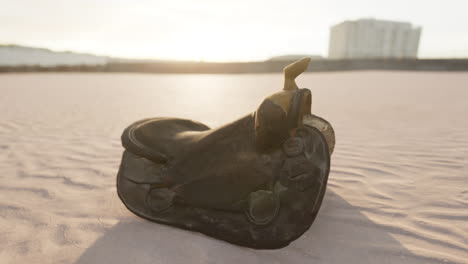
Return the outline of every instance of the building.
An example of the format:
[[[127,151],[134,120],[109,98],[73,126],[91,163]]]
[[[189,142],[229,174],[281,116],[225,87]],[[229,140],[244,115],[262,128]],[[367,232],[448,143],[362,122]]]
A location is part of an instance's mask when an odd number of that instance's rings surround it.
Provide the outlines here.
[[[361,20],[347,21],[343,22],[332,27],[330,32],[329,53],[329,58],[334,59],[371,58],[416,58],[418,49],[421,31],[421,27],[413,27],[410,23],[379,20],[373,19],[359,19]]]

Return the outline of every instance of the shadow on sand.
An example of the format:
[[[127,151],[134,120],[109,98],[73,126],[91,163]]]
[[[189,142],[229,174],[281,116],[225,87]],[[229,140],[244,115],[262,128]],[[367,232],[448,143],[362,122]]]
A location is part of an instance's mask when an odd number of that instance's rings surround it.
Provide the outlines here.
[[[312,227],[303,236],[286,247],[278,250],[255,250],[236,246],[197,233],[181,230],[132,217],[117,224],[106,233],[81,255],[75,264],[108,263],[138,263],[142,264],[151,263],[234,263],[239,264],[250,263],[432,263],[437,261],[414,255],[410,252],[380,226],[374,223],[360,212],[358,208],[354,207],[332,191],[328,190],[320,212]]]

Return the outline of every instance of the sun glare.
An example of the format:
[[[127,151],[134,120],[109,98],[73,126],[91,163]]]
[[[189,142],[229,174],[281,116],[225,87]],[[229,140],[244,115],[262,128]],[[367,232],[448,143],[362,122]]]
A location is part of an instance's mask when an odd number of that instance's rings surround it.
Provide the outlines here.
[[[165,43],[159,43],[159,45],[142,45],[138,50],[132,49],[127,52],[122,52],[124,57],[135,58],[146,58],[151,57],[155,59],[161,59],[185,61],[198,61],[217,62],[240,61],[249,61],[265,59],[267,56],[260,54],[256,56],[252,54],[252,50],[248,45],[248,41],[244,38],[231,35],[229,36],[224,35],[222,31],[204,30],[201,29],[195,32],[187,32],[187,34],[178,34],[166,40]],[[147,56],[150,54],[155,54],[155,56]]]

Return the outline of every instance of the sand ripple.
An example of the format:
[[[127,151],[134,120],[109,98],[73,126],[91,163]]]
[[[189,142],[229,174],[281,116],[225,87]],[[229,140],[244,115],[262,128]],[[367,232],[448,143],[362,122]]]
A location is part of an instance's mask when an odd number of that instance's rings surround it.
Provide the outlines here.
[[[152,263],[157,260],[161,263],[408,263],[467,263],[468,255],[468,106],[468,74],[363,72],[358,73],[307,74],[298,82],[313,89],[313,112],[326,118],[335,126],[337,141],[327,194],[317,221],[305,235],[283,250],[259,251],[241,248],[200,235],[147,222],[134,216],[125,209],[116,196],[114,184],[122,150],[119,137],[124,127],[135,120],[152,116],[179,116],[196,119],[215,126],[236,118],[256,108],[262,97],[274,92],[281,82],[281,75],[183,75],[45,74],[0,75],[0,181],[0,263]]]

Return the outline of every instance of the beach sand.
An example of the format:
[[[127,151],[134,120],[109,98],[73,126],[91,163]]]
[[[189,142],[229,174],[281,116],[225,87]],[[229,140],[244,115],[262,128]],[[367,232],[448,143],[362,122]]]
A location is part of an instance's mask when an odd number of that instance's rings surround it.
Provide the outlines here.
[[[134,121],[152,116],[173,116],[195,119],[213,127],[236,119],[255,110],[264,97],[282,88],[281,74],[239,75],[161,75],[139,74],[0,74],[0,263],[315,263],[468,263],[468,73],[353,72],[345,73],[308,73],[298,78],[298,86],[310,88],[313,94],[312,112],[331,121],[336,131],[337,143],[333,157],[327,192],[320,213],[311,228],[302,237],[281,250],[256,250],[235,246],[203,235],[145,221],[130,213],[117,198],[115,180],[123,149],[120,143],[120,135],[124,128]]]

